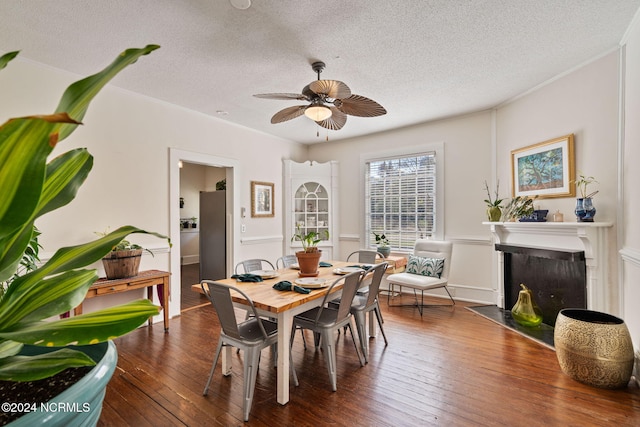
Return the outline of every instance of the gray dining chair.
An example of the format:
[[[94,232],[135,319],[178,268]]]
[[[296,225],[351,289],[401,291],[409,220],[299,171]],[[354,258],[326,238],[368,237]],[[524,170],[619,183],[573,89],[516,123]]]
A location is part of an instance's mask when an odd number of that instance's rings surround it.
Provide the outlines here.
[[[245,293],[236,287],[205,279],[201,284],[201,288],[216,310],[221,327],[220,337],[217,346],[214,359],[207,382],[202,395],[207,395],[220,354],[223,346],[233,346],[244,352],[243,410],[244,421],[248,421],[248,419],[252,404],[260,355],[263,348],[274,346],[277,342],[277,323],[267,319],[260,318],[252,301]],[[246,301],[253,316],[239,324],[236,318],[230,290],[232,290],[240,294]],[[299,384],[290,354],[291,373],[295,386]]]
[[[364,264],[375,264],[384,261],[384,256],[380,253],[375,250],[364,249],[360,249],[351,253],[347,258],[347,262],[356,262]],[[361,285],[357,292],[358,295],[364,295],[368,293],[369,289],[368,285],[363,286]]]
[[[369,286],[369,290],[368,294],[355,296],[351,306],[350,311],[354,317],[362,352],[366,363],[368,363],[368,342],[366,330],[366,314],[373,311],[376,316],[379,328],[384,338],[385,346],[389,344],[383,328],[383,321],[378,301],[378,296],[380,285],[388,264],[384,262],[373,266],[367,273],[372,276]]]
[[[291,334],[291,344],[293,344],[296,328],[308,329],[318,336],[323,352],[333,391],[337,391],[336,356],[334,332],[345,326],[350,329],[353,342],[361,367],[365,364],[364,360],[359,351],[356,343],[352,326],[353,318],[350,308],[361,280],[365,273],[364,271],[356,271],[335,280],[329,287],[320,306],[294,316]],[[333,288],[344,279],[341,299],[337,308],[333,308],[327,305]],[[318,339],[315,344],[318,346]]]
[[[374,264],[380,262],[384,260],[384,256],[376,250],[360,249],[349,254],[347,258],[347,262],[353,261],[366,264]]]
[[[234,270],[235,274],[240,274],[240,266],[243,270],[243,273],[249,273],[253,271],[268,269],[263,267],[267,266],[271,270],[275,270],[274,265],[269,261],[265,259],[247,259],[236,264],[236,265]]]
[[[284,255],[276,260],[276,267],[277,269],[282,268],[287,268],[294,264],[298,262],[297,259],[296,255]],[[279,266],[281,265],[282,267]]]

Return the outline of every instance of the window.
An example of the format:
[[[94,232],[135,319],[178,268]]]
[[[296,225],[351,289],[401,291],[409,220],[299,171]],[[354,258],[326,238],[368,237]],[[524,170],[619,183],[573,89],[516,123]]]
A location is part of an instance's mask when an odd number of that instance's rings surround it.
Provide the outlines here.
[[[441,175],[438,148],[417,153],[379,158],[364,159],[365,201],[365,242],[369,248],[375,245],[373,233],[385,234],[394,250],[412,250],[416,239],[432,237],[441,238],[442,220],[439,216],[438,195],[442,183],[438,182]]]

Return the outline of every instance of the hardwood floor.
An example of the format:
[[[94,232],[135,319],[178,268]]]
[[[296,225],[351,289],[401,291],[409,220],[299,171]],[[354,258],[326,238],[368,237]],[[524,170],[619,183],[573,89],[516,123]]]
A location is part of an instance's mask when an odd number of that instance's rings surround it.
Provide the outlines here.
[[[640,426],[640,390],[633,383],[623,390],[602,390],[575,382],[561,372],[554,351],[508,330],[465,309],[469,304],[459,302],[454,308],[441,306],[427,308],[422,319],[415,308],[387,307],[384,295],[381,300],[389,346],[385,347],[381,336],[369,340],[370,361],[364,368],[360,366],[349,336],[337,336],[338,391],[332,393],[322,353],[311,346],[305,351],[298,333],[293,346],[293,357],[300,381],[300,387],[291,386],[291,400],[285,407],[275,402],[276,377],[270,350],[263,351],[249,425],[278,426],[421,426],[425,425],[462,426]],[[219,329],[218,319],[209,305],[186,311],[171,320],[169,333],[165,334],[161,325],[141,328],[126,336],[115,340],[119,353],[118,367],[108,387],[99,426],[186,426],[242,425],[242,355],[234,352],[233,374],[223,378],[218,364],[208,396],[201,395],[212,362]],[[306,342],[314,342],[310,333]]]
[[[196,293],[191,290],[191,285],[195,284],[199,282],[199,264],[189,264],[181,266],[181,311],[189,310],[209,303],[207,299],[204,295]]]

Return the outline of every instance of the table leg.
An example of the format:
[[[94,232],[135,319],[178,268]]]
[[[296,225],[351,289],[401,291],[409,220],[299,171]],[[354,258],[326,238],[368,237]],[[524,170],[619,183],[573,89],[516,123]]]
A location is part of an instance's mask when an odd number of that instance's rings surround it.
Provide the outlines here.
[[[154,287],[152,286],[147,286],[146,291],[147,289],[147,299],[152,302],[153,302],[153,291]],[[148,325],[151,326],[152,326],[153,322],[153,316],[150,316],[148,320]]]
[[[163,304],[164,326],[165,332],[168,332],[169,328],[169,301],[170,285],[170,281],[168,277],[163,278]]]
[[[278,345],[277,374],[277,402],[284,406],[289,400],[290,359],[290,337],[293,321],[293,317],[289,309],[278,314],[277,320],[278,326]]]

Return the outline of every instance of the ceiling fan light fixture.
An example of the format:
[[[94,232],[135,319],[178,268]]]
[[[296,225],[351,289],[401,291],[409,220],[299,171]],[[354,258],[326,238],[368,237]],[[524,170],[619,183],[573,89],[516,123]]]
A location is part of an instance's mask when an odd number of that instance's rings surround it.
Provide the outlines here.
[[[305,109],[304,114],[309,118],[314,121],[319,122],[331,117],[332,111],[328,107],[319,105],[312,105]]]

